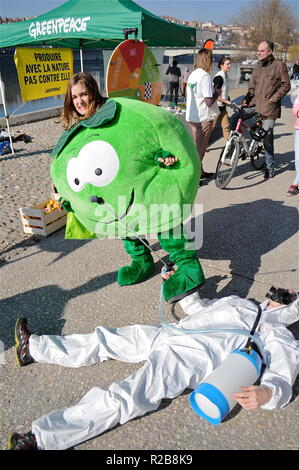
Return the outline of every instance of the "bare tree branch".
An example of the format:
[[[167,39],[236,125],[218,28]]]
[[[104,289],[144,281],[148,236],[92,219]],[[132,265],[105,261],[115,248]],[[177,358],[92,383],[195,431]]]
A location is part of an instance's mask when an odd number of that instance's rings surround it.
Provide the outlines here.
[[[296,10],[286,3],[281,0],[255,0],[252,4],[250,8],[242,9],[239,14],[237,22],[243,25],[251,30],[250,45],[254,49],[262,40],[269,40],[274,42],[277,50],[287,50],[290,46],[296,42],[296,27],[297,25]]]

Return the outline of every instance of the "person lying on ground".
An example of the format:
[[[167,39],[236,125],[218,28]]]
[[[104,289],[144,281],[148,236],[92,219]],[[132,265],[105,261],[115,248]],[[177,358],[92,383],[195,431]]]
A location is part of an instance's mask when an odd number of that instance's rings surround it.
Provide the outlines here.
[[[25,434],[13,433],[9,439],[8,450],[65,450],[95,437],[116,426],[157,409],[163,399],[172,399],[179,396],[187,389],[195,389],[233,350],[243,348],[248,338],[242,335],[229,332],[187,334],[183,329],[220,329],[229,328],[250,330],[257,316],[258,306],[253,302],[234,295],[214,300],[202,299],[196,291],[181,300],[180,304],[186,316],[179,320],[176,331],[161,325],[135,325],[118,328],[98,326],[92,334],[59,336],[30,334],[26,318],[18,318],[15,329],[17,358],[20,365],[24,366],[36,362],[71,367],[87,366],[110,359],[133,363],[146,362],[129,377],[114,383],[106,390],[96,386],[89,390],[79,403],[69,408],[54,411],[33,421],[31,431]],[[299,320],[299,302],[297,292],[285,290],[284,304],[267,298],[261,305],[262,313],[256,332],[263,347],[261,351],[266,367],[260,379],[260,384],[235,390],[234,399],[246,410],[261,408],[265,410],[279,410],[289,402],[292,396],[292,387],[299,371],[299,354],[297,342],[287,326]],[[172,270],[161,275],[165,280],[174,274]]]

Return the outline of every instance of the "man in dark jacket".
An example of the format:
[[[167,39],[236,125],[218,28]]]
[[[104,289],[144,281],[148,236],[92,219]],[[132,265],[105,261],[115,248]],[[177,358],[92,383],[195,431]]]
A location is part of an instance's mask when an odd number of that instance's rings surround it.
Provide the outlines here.
[[[173,96],[173,91],[175,95],[175,105],[177,105],[178,98],[179,80],[180,76],[181,78],[181,71],[179,67],[177,67],[177,61],[174,60],[171,67],[170,64],[166,72],[166,75],[170,74],[169,75],[170,82],[169,84],[170,98],[170,102],[172,102]]]
[[[291,87],[287,68],[285,63],[273,57],[274,44],[269,41],[262,41],[258,47],[258,57],[259,61],[253,70],[249,83],[248,92],[242,104],[245,108],[249,119],[255,111],[259,113],[263,116],[263,128],[268,132],[264,139],[264,143],[266,158],[266,167],[264,177],[266,179],[271,178],[275,175],[274,162],[274,141],[273,130],[276,119],[281,116],[281,100],[287,94]],[[232,116],[232,126],[235,121],[236,116]]]

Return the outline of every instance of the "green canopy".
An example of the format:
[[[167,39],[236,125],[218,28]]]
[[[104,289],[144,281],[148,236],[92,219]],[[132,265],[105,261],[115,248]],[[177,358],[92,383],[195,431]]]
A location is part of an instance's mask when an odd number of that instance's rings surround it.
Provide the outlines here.
[[[69,0],[60,6],[48,12],[33,19],[21,22],[0,25],[0,47],[30,46],[43,45],[61,47],[68,47],[75,49],[115,48],[124,39],[123,28],[138,28],[138,34],[137,38],[143,41],[149,46],[172,47],[195,47],[196,35],[196,30],[191,28],[169,22],[149,12],[130,0]]]

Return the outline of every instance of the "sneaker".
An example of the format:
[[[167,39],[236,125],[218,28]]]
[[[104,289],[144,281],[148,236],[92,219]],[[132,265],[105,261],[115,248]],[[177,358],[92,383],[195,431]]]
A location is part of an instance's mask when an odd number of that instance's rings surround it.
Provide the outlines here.
[[[12,433],[8,442],[7,447],[8,450],[14,450],[29,451],[38,450],[35,436],[31,431],[29,432],[24,434]]]
[[[27,319],[21,317],[17,319],[15,326],[15,338],[16,358],[18,365],[23,366],[28,365],[36,361],[31,357],[29,350],[29,339],[31,334],[27,328]]]
[[[275,174],[275,170],[273,169],[266,169],[264,173],[264,179],[266,179],[273,178]]]
[[[288,196],[294,196],[299,194],[299,190],[298,185],[296,185],[292,184],[288,189],[287,193],[285,194]]]
[[[214,173],[210,172],[202,171],[201,174],[201,178],[210,178],[214,177]]]

